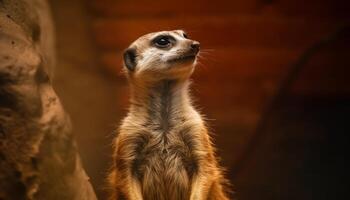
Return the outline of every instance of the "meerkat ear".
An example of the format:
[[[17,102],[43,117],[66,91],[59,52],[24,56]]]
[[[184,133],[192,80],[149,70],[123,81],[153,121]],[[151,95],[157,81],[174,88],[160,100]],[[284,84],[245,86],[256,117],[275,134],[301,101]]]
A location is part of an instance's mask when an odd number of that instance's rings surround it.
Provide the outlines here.
[[[123,56],[124,58],[124,63],[128,70],[130,71],[134,71],[135,68],[137,64],[136,57],[136,49],[134,48],[129,48],[127,49],[126,49]]]

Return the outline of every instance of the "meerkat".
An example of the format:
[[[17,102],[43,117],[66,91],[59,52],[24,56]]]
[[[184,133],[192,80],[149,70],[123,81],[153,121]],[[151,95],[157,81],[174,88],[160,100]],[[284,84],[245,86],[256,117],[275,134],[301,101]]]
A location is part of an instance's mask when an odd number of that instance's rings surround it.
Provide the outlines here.
[[[189,93],[189,79],[195,68],[197,56],[200,49],[200,43],[188,38],[185,32],[180,30],[150,33],[140,37],[127,48],[124,53],[124,70],[130,84],[131,89],[129,110],[119,129],[119,133],[114,142],[114,162],[109,178],[110,185],[112,190],[111,200],[227,200],[227,181],[223,176],[223,171],[218,165],[213,146],[204,121],[201,116],[192,105]]]

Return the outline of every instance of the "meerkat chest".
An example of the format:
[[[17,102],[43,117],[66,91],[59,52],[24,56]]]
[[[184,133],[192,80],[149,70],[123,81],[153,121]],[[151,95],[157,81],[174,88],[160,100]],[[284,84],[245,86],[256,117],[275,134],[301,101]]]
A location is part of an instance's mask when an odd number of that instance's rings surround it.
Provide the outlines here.
[[[131,170],[134,175],[140,182],[142,186],[144,195],[152,199],[188,199],[189,195],[191,178],[198,168],[197,158],[195,152],[196,140],[191,132],[192,128],[190,126],[182,129],[170,130],[166,133],[158,130],[146,132],[140,135],[135,146],[138,149],[134,151],[134,160],[132,161]],[[153,188],[156,184],[157,188]]]
[[[135,161],[133,162],[134,166],[132,167],[139,178],[142,178],[147,172],[147,175],[152,175],[149,173],[156,172],[158,175],[163,173],[169,175],[169,171],[176,169],[180,171],[190,178],[196,169],[196,156],[195,149],[198,142],[194,136],[192,127],[184,127],[166,131],[156,130],[144,132],[144,135],[140,135],[140,139],[137,145],[134,145],[138,148],[134,155]]]

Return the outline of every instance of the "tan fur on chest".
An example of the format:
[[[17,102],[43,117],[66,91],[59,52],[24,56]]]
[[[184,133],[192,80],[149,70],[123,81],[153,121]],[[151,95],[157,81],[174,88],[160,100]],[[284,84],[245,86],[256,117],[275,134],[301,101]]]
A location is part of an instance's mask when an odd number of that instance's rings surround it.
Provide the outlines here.
[[[186,129],[177,131],[170,131],[166,133],[154,132],[143,132],[135,137],[129,137],[131,148],[124,151],[133,152],[130,154],[133,158],[130,164],[132,176],[140,182],[142,192],[144,199],[157,199],[161,200],[172,199],[189,199],[191,182],[192,176],[198,171],[198,162],[199,156],[195,155],[194,150],[195,146],[194,142],[195,140]],[[135,145],[131,145],[133,141]]]

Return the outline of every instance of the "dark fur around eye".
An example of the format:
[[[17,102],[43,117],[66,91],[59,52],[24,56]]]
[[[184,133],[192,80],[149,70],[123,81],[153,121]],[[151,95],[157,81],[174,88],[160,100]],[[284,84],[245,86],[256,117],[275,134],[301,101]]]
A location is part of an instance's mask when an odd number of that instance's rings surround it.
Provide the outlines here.
[[[157,47],[160,48],[167,48],[175,44],[176,40],[175,38],[169,35],[160,35],[156,37],[152,40],[152,44]]]

